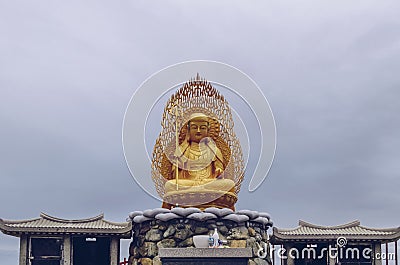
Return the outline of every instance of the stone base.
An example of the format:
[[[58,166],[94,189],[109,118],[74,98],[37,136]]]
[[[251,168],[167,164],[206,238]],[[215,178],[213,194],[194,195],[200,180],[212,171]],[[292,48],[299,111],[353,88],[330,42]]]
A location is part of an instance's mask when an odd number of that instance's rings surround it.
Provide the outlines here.
[[[248,259],[248,264],[270,264],[269,253],[269,245],[267,231],[272,225],[268,214],[247,210],[235,212],[229,209],[206,208],[203,212],[195,208],[175,208],[171,210],[159,208],[142,212],[134,212],[130,214],[133,225],[133,239],[130,245],[130,250],[129,265],[143,264],[150,265],[158,265],[162,264],[163,251],[169,251],[169,254],[175,248],[178,253],[185,251],[202,253],[204,259],[209,254],[210,258],[216,258],[215,255],[220,254],[238,253],[243,251],[249,253],[248,257],[242,257],[242,259]],[[193,238],[194,235],[208,235],[214,232],[216,227],[221,240],[226,240],[231,249],[227,250],[223,249],[194,249]],[[264,252],[259,252],[261,247],[267,253],[267,257],[263,259],[259,257]],[[240,249],[237,253],[234,249]]]
[[[161,259],[170,258],[212,258],[216,259],[221,258],[252,258],[252,248],[159,248],[159,255]]]

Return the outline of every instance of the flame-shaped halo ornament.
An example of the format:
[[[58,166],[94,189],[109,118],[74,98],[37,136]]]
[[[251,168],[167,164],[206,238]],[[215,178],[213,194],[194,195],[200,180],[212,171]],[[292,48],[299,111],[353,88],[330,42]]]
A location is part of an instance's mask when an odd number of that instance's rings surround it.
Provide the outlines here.
[[[175,206],[205,208],[209,207],[228,208],[234,209],[237,198],[244,175],[244,164],[242,150],[238,139],[235,134],[231,110],[226,99],[208,82],[198,75],[193,79],[187,82],[169,99],[165,107],[161,123],[162,129],[154,147],[152,159],[152,178],[159,196],[163,199],[163,208],[171,208]],[[198,148],[199,156],[194,158],[187,154],[191,144],[189,135],[190,121],[196,118],[201,121],[205,121],[207,125],[206,132],[208,140],[204,140],[203,151]],[[208,147],[212,157],[199,169],[197,160],[204,159]],[[209,172],[203,178],[200,172]],[[168,185],[175,187],[168,190]],[[183,163],[179,157],[184,157]],[[216,160],[216,166],[211,163]],[[197,169],[192,169],[194,164]],[[214,173],[219,169],[218,173]]]

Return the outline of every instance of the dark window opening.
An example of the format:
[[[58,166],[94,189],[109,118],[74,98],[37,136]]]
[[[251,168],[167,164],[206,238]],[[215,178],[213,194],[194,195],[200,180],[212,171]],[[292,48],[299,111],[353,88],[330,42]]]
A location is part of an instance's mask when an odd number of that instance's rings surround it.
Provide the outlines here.
[[[329,258],[327,252],[328,246],[329,248],[328,244],[324,243],[317,243],[313,244],[300,244],[295,246],[294,249],[298,251],[293,251],[292,250],[291,255],[295,257],[294,260],[294,264],[297,265],[327,265],[329,262]],[[285,253],[288,257],[291,253]]]
[[[372,246],[370,245],[347,245],[347,246],[341,249],[339,255],[339,263],[343,265],[368,265],[372,264]],[[368,253],[368,255],[365,254]]]
[[[29,258],[32,265],[60,265],[61,258],[62,254],[62,238],[31,238],[30,243],[30,254]]]
[[[73,237],[72,244],[73,242],[73,265],[110,265],[110,238],[102,237],[84,236],[82,237]]]

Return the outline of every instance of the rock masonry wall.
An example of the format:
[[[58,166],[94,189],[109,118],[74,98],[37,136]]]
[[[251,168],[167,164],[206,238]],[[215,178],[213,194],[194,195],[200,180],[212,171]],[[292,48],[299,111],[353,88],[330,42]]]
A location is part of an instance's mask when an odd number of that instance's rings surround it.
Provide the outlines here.
[[[203,211],[196,208],[174,208],[171,210],[161,208],[142,211],[137,211],[130,213],[129,217],[133,224],[132,239],[129,251],[129,265],[160,265],[161,261],[158,255],[158,248],[187,248],[194,247],[193,238],[194,235],[208,235],[214,232],[214,228],[217,228],[221,240],[226,240],[230,248],[252,248],[253,257],[249,261],[249,265],[264,265],[271,264],[269,257],[268,238],[267,229],[272,226],[272,222],[268,213],[245,210],[234,212],[229,209],[208,208]],[[265,249],[266,246],[267,255],[262,255],[265,252],[260,252],[260,248]]]

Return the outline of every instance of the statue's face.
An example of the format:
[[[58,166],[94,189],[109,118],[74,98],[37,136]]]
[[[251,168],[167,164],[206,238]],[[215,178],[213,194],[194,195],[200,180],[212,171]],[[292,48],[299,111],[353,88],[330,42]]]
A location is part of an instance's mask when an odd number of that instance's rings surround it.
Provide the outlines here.
[[[203,138],[208,136],[208,123],[207,121],[191,120],[189,124],[189,128],[190,140],[195,142],[199,143]]]

